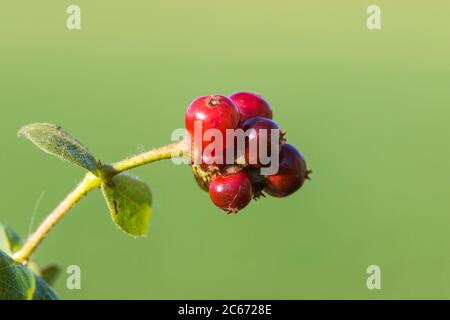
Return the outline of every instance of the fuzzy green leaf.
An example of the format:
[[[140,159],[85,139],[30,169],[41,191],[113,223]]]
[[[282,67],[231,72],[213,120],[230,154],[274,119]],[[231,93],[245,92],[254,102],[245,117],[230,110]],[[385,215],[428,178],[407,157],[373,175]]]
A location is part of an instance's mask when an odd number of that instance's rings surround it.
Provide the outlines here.
[[[112,219],[119,228],[130,235],[139,236],[147,235],[151,214],[152,197],[150,189],[146,183],[134,176],[125,173],[114,177],[110,183],[103,183],[102,190],[111,213]]]
[[[0,250],[1,250],[9,254],[15,253],[21,247],[22,243],[22,241],[19,235],[13,229],[8,226],[5,226],[0,223]]]
[[[19,130],[18,135],[25,137],[46,153],[53,155],[61,159],[78,165],[96,174],[97,170],[97,162],[93,155],[89,152],[87,148],[80,143],[77,139],[58,126],[53,124],[43,123],[34,123],[24,126]]]
[[[16,262],[8,255],[4,252],[0,250],[0,300],[55,300],[59,299],[58,295],[39,277],[34,274],[34,273],[24,266]]]
[[[8,239],[11,252],[14,253],[20,249],[22,245],[22,240],[21,238],[15,230],[8,226],[4,227],[5,232]]]
[[[1,223],[0,225],[0,250],[10,254],[12,253],[10,243],[7,234],[3,225]]]

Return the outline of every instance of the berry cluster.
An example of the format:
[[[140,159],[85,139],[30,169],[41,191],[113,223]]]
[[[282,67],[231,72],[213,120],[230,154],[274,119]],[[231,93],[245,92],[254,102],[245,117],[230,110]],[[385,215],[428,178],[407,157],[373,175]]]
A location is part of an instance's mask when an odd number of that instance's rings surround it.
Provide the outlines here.
[[[272,120],[272,109],[269,103],[259,95],[247,92],[239,92],[229,96],[215,95],[199,97],[190,104],[186,112],[185,121],[186,128],[191,138],[192,164],[193,173],[200,187],[209,192],[211,199],[215,205],[228,213],[236,213],[248,205],[253,198],[257,199],[265,193],[275,197],[286,197],[298,190],[309,177],[310,172],[307,168],[303,155],[292,145],[287,143],[285,136],[276,122]],[[269,157],[277,152],[279,165],[276,174],[265,175],[261,174],[261,168],[268,165],[261,157],[261,146]],[[241,155],[236,149],[236,140],[227,139],[227,132],[231,130],[241,129],[246,132],[244,151]],[[212,140],[221,139],[218,145],[222,148],[219,153],[215,148],[212,152],[205,152]],[[232,163],[227,163],[225,159],[233,159]],[[211,136],[211,130],[219,135]],[[194,138],[200,134],[200,141]],[[193,161],[197,155],[200,161]],[[249,148],[253,145],[257,148]],[[200,127],[200,132],[196,131]]]

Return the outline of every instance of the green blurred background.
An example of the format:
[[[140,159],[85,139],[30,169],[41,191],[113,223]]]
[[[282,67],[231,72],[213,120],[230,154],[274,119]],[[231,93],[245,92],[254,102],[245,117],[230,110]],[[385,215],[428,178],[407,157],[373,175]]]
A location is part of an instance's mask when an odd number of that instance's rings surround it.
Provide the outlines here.
[[[141,240],[130,238],[115,228],[99,192],[91,194],[63,220],[34,255],[39,262],[58,261],[63,268],[75,264],[82,268],[82,290],[69,291],[62,276],[55,287],[64,299],[98,298],[247,298],[450,298],[450,205],[449,201],[450,73],[450,3],[446,1],[375,1],[382,9],[382,31],[369,31],[366,27],[366,8],[373,1],[237,1],[176,0],[126,1],[14,1],[0,3],[0,35],[1,183],[0,220],[16,228],[24,236],[28,233],[33,210],[40,195],[45,192],[34,221],[34,228],[83,176],[82,170],[41,153],[27,141],[16,138],[16,131],[24,124],[41,121],[58,123],[75,135],[101,160],[108,163],[169,142],[172,130],[183,126],[186,106],[198,95],[249,90],[260,92],[272,103],[275,118],[288,133],[289,141],[301,148],[314,172],[312,181],[291,198],[259,200],[237,216],[225,216],[196,185],[188,167],[175,166],[170,162],[151,165],[134,171],[151,185],[155,198],[150,236]],[[382,291],[366,289],[366,266],[378,264],[382,271]],[[82,30],[69,32],[65,26],[69,3],[81,6]]]

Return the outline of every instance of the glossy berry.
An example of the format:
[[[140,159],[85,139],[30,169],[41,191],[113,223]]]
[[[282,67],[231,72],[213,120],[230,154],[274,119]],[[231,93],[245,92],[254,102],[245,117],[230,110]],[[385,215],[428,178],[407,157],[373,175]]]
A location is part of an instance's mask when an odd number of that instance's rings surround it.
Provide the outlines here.
[[[239,110],[241,121],[241,123],[251,118],[256,117],[262,117],[272,119],[272,110],[270,104],[258,94],[247,92],[238,92],[231,95],[230,98],[236,105]]]
[[[290,195],[300,188],[308,177],[308,172],[305,161],[303,156],[295,147],[290,144],[283,144],[280,150],[279,169],[277,174],[267,177],[266,184],[264,191],[270,195],[276,197],[285,197]]]
[[[209,192],[211,199],[216,206],[228,213],[236,213],[248,205],[252,199],[253,195],[252,188],[252,184],[249,175],[245,172],[241,171],[233,174],[223,175],[218,175],[213,178],[210,183]]]
[[[244,131],[251,130],[247,138],[246,136],[246,146],[245,155],[246,163],[252,166],[259,166],[263,164],[260,157],[260,151],[270,157],[273,151],[278,153],[280,142],[284,139],[279,126],[273,120],[260,117],[256,117],[247,120],[243,123],[242,128]],[[272,144],[272,137],[274,134],[278,134],[277,146]],[[265,149],[261,149],[265,144]],[[271,163],[263,163],[268,165]]]
[[[234,102],[225,96],[217,95],[212,95],[210,96],[205,96],[195,99],[188,107],[185,117],[185,122],[186,128],[193,140],[195,140],[194,129],[196,121],[198,121],[202,124],[201,137],[201,145],[203,149],[215,140],[211,141],[204,139],[204,133],[209,129],[216,129],[221,132],[223,139],[222,143],[225,148],[226,129],[234,129],[238,127],[239,121],[239,112]],[[200,146],[200,140],[197,145]]]

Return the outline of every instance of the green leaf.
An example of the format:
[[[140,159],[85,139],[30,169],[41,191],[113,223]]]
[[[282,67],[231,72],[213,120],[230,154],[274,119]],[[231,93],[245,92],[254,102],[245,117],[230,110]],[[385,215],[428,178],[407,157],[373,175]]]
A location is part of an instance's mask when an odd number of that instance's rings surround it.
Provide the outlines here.
[[[0,250],[6,252],[10,254],[12,253],[11,250],[9,240],[4,227],[1,223],[0,226]]]
[[[41,270],[41,268],[39,266],[35,261],[31,260],[29,261],[28,261],[27,265],[26,265],[28,269],[37,275],[41,277],[42,277]]]
[[[41,276],[45,281],[47,283],[50,285],[54,285],[53,284],[61,272],[61,270],[59,266],[55,264],[51,264],[41,268]]]
[[[53,155],[61,159],[78,165],[96,174],[97,170],[97,162],[93,155],[74,137],[57,125],[45,123],[34,123],[24,126],[19,130],[18,135],[25,137],[46,153]]]
[[[21,247],[22,243],[20,236],[11,228],[8,226],[3,226],[0,222],[0,250],[1,250],[9,254],[15,253]]]
[[[7,225],[4,229],[7,237],[9,241],[9,244],[11,252],[14,253],[19,250],[22,246],[22,240],[21,238],[15,230],[8,226]]]
[[[0,300],[55,300],[59,299],[58,295],[39,277],[37,276],[26,267],[16,262],[4,252],[0,250]]]
[[[136,236],[142,236],[147,234],[150,220],[151,212],[152,197],[150,189],[147,184],[138,178],[126,173],[124,173],[114,177],[110,183],[104,183],[101,187],[111,213],[112,219],[120,229],[129,234]]]

